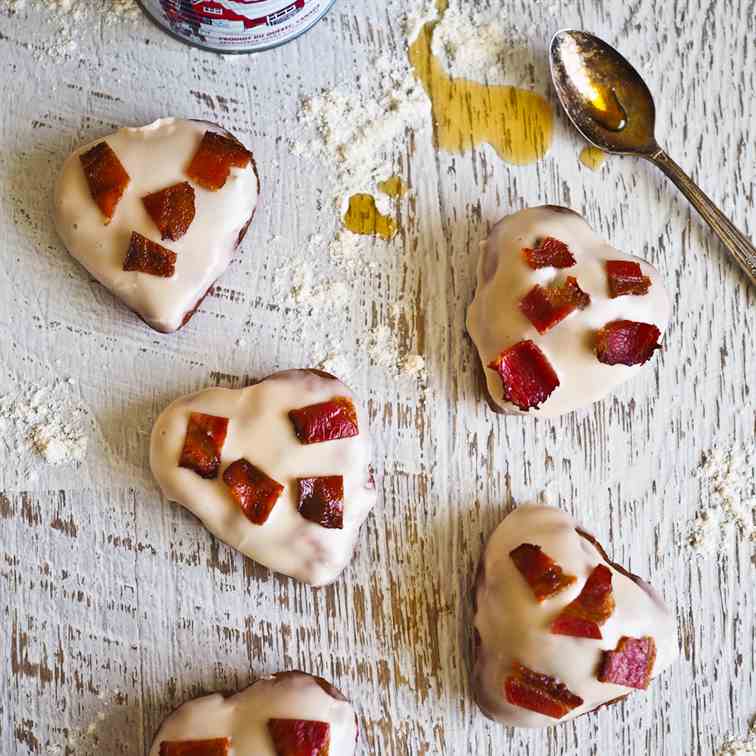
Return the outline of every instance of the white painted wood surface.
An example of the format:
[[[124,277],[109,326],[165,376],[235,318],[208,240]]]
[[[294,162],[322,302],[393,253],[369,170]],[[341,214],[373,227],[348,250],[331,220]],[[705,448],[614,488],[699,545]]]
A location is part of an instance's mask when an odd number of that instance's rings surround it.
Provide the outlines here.
[[[703,452],[716,444],[753,440],[754,289],[666,181],[645,164],[615,158],[598,174],[578,165],[579,141],[560,116],[551,154],[537,166],[508,167],[486,147],[464,156],[435,153],[429,140],[396,152],[396,162],[411,178],[417,201],[404,206],[402,252],[362,279],[340,330],[348,347],[363,353],[367,328],[386,321],[391,303],[401,297],[415,304],[401,339],[428,360],[427,389],[414,380],[395,380],[363,360],[352,382],[370,407],[382,501],[365,527],[353,566],[336,586],[315,591],[260,569],[215,540],[182,508],[161,501],[147,467],[147,434],[159,410],[175,396],[213,383],[231,384],[311,361],[310,344],[328,334],[329,318],[305,317],[301,330],[273,294],[274,273],[319,225],[318,166],[293,160],[284,139],[295,129],[299,98],[358,73],[365,52],[397,44],[401,36],[379,0],[339,0],[328,19],[299,42],[258,59],[232,62],[179,45],[146,23],[79,26],[77,51],[59,60],[45,53],[56,32],[33,7],[17,13],[0,1],[0,343],[2,392],[71,376],[70,397],[91,410],[96,422],[86,462],[78,469],[39,466],[35,479],[21,474],[13,451],[4,450],[0,484],[0,754],[142,755],[160,721],[173,707],[205,690],[239,689],[260,674],[293,667],[325,675],[356,702],[363,725],[363,754],[712,754],[729,733],[742,733],[756,708],[754,568],[751,545],[743,543],[718,562],[693,559],[684,537],[702,496],[695,474]],[[547,732],[509,731],[486,721],[472,703],[468,683],[469,603],[473,571],[484,540],[514,502],[543,498],[546,493],[593,530],[615,558],[647,578],[676,606],[682,653],[679,663],[644,695]],[[665,349],[639,378],[599,405],[556,422],[493,416],[480,397],[475,356],[462,324],[472,289],[477,245],[492,222],[513,208],[547,201],[572,206],[617,246],[647,257],[661,269],[674,295],[674,314]],[[100,288],[65,254],[50,225],[50,197],[54,173],[73,146],[124,124],[142,124],[167,113],[219,120],[254,147],[263,178],[264,202],[240,255],[187,329],[167,338],[151,332]],[[756,4],[752,0],[578,1],[556,4],[505,0],[512,21],[533,38],[523,84],[548,92],[543,51],[550,32],[567,24],[592,30],[619,46],[644,72],[658,99],[659,139],[753,239],[756,183]]]

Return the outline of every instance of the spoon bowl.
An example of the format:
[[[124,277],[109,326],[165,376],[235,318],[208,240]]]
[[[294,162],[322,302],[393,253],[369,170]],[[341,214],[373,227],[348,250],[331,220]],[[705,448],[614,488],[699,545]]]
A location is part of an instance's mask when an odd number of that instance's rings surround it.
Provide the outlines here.
[[[578,131],[590,142],[600,149],[611,153],[648,155],[659,149],[654,135],[655,125],[655,105],[651,94],[642,78],[632,65],[613,48],[595,36],[579,30],[561,30],[552,38],[550,56],[552,78],[561,104]]]
[[[555,33],[550,46],[550,61],[552,78],[559,100],[571,121],[586,140],[605,152],[643,157],[661,169],[697,210],[747,274],[752,283],[756,283],[756,250],[750,242],[657,143],[655,136],[655,107],[652,95],[639,73],[620,53],[599,38],[584,31],[566,29]]]

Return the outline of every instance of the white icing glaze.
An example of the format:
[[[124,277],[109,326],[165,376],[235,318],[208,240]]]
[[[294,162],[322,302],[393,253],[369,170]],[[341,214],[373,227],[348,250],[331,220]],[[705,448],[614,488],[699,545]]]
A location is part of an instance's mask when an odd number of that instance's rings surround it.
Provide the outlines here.
[[[673,617],[649,586],[642,587],[607,563],[594,545],[576,532],[576,523],[567,513],[551,507],[530,505],[520,507],[505,518],[492,535],[486,547],[476,588],[477,610],[473,622],[480,638],[473,675],[477,701],[488,716],[506,725],[533,728],[552,726],[576,717],[634,690],[623,686],[600,682],[597,677],[603,650],[614,650],[621,636],[639,637],[652,636],[658,650],[652,674],[655,678],[678,657],[677,633]],[[612,569],[612,585],[616,606],[613,613],[601,628],[602,640],[595,640],[550,634],[549,625],[564,607],[578,596],[591,572],[600,563]],[[584,700],[584,704],[558,720],[509,704],[504,697],[504,683],[515,660],[533,670],[556,678]],[[537,545],[569,574],[578,577],[573,585],[539,604],[508,554],[524,542]]]
[[[325,691],[311,675],[294,672],[264,678],[236,695],[226,698],[217,693],[191,701],[183,705],[164,721],[153,742],[148,756],[159,756],[160,742],[175,740],[195,740],[230,737],[232,741],[230,756],[278,756],[268,733],[267,723],[270,718],[299,719],[328,722],[330,726],[330,745],[329,756],[353,756],[356,750],[357,728],[354,709],[348,701],[337,699]]]
[[[581,216],[564,208],[543,206],[526,209],[506,217],[493,228],[487,241],[483,243],[478,266],[476,294],[467,312],[467,329],[477,348],[485,374],[489,394],[497,406],[509,413],[521,414],[517,407],[504,400],[502,383],[498,373],[486,366],[502,352],[522,339],[532,339],[544,353],[557,373],[561,384],[539,408],[530,410],[528,414],[552,417],[586,406],[602,398],[617,386],[635,375],[642,366],[604,365],[597,360],[593,346],[593,333],[612,320],[625,319],[655,324],[663,333],[670,317],[668,297],[659,273],[643,260],[620,252],[598,237]],[[580,287],[591,296],[591,305],[584,310],[577,310],[542,336],[519,309],[519,303],[533,286],[561,283],[567,276],[575,276]],[[608,293],[605,260],[636,260],[653,283],[647,295],[640,296],[629,295],[611,299]],[[534,270],[525,263],[520,250],[534,247],[539,239],[549,236],[565,242],[577,261],[574,267],[559,270],[550,267]]]
[[[90,273],[156,330],[170,332],[177,330],[188,312],[192,311],[216,279],[225,271],[235,250],[240,232],[251,218],[257,202],[259,185],[252,163],[244,169],[233,168],[225,185],[216,192],[205,190],[188,179],[184,172],[207,129],[225,133],[221,128],[205,122],[165,118],[140,128],[123,128],[105,139],[132,178],[108,226],[91,194],[78,156],[103,140],[98,139],[76,150],[64,164],[55,189],[55,222],[58,233],[69,251]],[[177,241],[162,240],[160,232],[144,208],[142,197],[182,181],[189,181],[195,190],[196,216],[185,235]],[[175,274],[170,279],[122,269],[132,231],[137,232],[177,253]]]
[[[253,386],[238,390],[219,388],[207,389],[174,401],[158,418],[152,431],[150,461],[153,473],[166,497],[178,502],[194,513],[214,535],[261,564],[312,585],[324,585],[335,580],[351,559],[359,529],[375,503],[377,493],[369,478],[371,445],[366,414],[347,387],[335,378],[327,378],[304,370],[292,370],[276,374]],[[338,396],[351,397],[357,407],[359,436],[314,444],[302,444],[296,437],[288,414],[290,410],[330,400]],[[228,465],[243,456],[285,487],[265,524],[261,526],[253,524],[230,495],[221,475]],[[192,411],[230,418],[227,437],[221,454],[221,470],[217,479],[205,480],[191,470],[177,466]],[[342,474],[344,481],[344,529],[328,529],[303,518],[297,510],[297,478]]]

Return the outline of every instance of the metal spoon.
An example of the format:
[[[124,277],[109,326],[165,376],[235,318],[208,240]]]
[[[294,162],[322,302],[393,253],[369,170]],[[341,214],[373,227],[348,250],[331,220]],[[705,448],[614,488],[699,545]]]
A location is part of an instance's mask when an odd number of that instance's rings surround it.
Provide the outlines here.
[[[640,75],[615,49],[593,35],[578,30],[561,30],[552,38],[550,53],[552,78],[561,104],[577,129],[587,140],[605,152],[643,157],[653,163],[665,173],[696,209],[746,272],[752,283],[756,283],[756,250],[750,242],[724,215],[709,198],[661,148],[654,137],[655,108],[652,96]]]

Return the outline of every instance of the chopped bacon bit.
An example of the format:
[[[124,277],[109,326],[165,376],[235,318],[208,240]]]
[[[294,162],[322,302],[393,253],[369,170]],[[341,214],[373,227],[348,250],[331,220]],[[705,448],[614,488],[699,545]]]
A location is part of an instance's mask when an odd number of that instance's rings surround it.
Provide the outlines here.
[[[562,286],[543,287],[537,284],[533,287],[520,303],[520,309],[538,331],[542,335],[559,323],[576,309],[585,309],[590,303],[590,296],[579,287],[576,277],[569,276]]]
[[[652,637],[646,636],[640,639],[624,636],[619,641],[615,651],[604,651],[598,679],[602,682],[616,684],[639,689],[646,689],[649,685],[656,656],[656,646]]]
[[[596,566],[591,573],[577,598],[567,605],[552,623],[550,632],[557,634],[596,639],[602,639],[600,628],[613,613],[615,606],[612,588],[612,571],[607,567],[601,564]]]
[[[217,477],[221,461],[220,457],[226,436],[229,422],[228,418],[198,413],[192,413],[189,418],[185,440],[178,466],[192,470],[202,477],[208,479],[213,479]]]
[[[230,752],[231,741],[230,738],[218,738],[216,739],[180,741],[165,741],[161,742],[160,747],[159,756],[228,756]]]
[[[643,295],[647,294],[652,283],[650,277],[643,275],[639,262],[623,260],[607,260],[606,267],[610,297],[615,298],[628,294],[635,295]]]
[[[320,477],[298,479],[298,510],[304,518],[325,528],[334,529],[343,529],[343,476],[326,476]]]
[[[294,719],[269,719],[268,724],[268,729],[274,744],[277,756],[329,756],[330,746],[330,724],[326,722]]]
[[[533,671],[515,661],[512,673],[505,681],[505,692],[507,701],[514,705],[531,710],[552,718],[559,719],[563,717],[575,708],[583,705],[583,699],[573,693],[562,683],[553,677]]]
[[[290,411],[289,416],[293,424],[296,435],[303,444],[317,443],[351,437],[359,435],[356,409],[351,399],[346,397],[337,397],[332,400]]]
[[[661,332],[655,325],[626,320],[616,320],[607,324],[596,333],[596,354],[599,361],[608,365],[622,364],[630,366],[643,364],[649,360],[655,350],[661,348],[658,342]]]
[[[552,237],[545,237],[539,241],[535,248],[524,248],[522,251],[526,262],[531,268],[536,269],[545,267],[566,268],[572,267],[576,264],[576,260],[565,243],[558,240]]]
[[[213,191],[219,190],[225,185],[232,167],[244,168],[250,163],[251,153],[237,140],[229,135],[225,135],[212,131],[206,131],[194,156],[186,171],[187,176],[206,189]]]
[[[92,197],[106,219],[105,224],[109,223],[115,213],[115,209],[130,181],[130,177],[114,151],[107,142],[103,141],[79,156]]]
[[[498,372],[502,381],[504,399],[514,404],[524,411],[539,407],[553,392],[560,384],[558,377],[545,355],[532,340],[523,340],[501,353],[488,367]]]
[[[142,201],[148,213],[160,231],[163,240],[168,239],[175,241],[181,238],[186,232],[195,218],[195,190],[188,182],[182,182],[143,197]]]
[[[132,232],[129,247],[123,265],[123,271],[134,271],[165,278],[172,277],[175,272],[176,254],[170,250],[136,232]]]
[[[544,553],[539,545],[524,543],[509,553],[518,570],[523,576],[533,591],[537,601],[541,602],[570,586],[577,580],[574,576],[564,574],[561,566]]]
[[[231,494],[249,520],[256,525],[263,525],[267,520],[273,508],[284,489],[283,485],[274,480],[247,460],[243,458],[232,463],[223,473],[223,480],[229,486]]]

